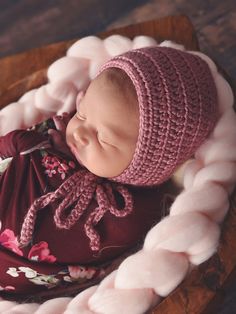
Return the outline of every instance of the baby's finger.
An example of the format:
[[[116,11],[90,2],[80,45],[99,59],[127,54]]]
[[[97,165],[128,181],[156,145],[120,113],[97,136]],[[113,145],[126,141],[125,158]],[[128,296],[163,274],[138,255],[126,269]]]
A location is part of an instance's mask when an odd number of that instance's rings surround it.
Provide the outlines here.
[[[53,142],[53,144],[55,147],[60,146],[63,141],[63,140],[61,132],[58,131],[53,129],[49,129],[48,132],[49,136],[50,135]]]
[[[68,156],[68,157],[73,158],[73,156],[69,148],[66,143],[65,139],[63,138],[63,134],[61,132],[54,129],[49,129],[48,132],[49,136],[50,135],[52,142],[54,148]]]
[[[72,117],[73,117],[74,113],[75,112],[69,112],[71,113],[65,112],[62,113],[63,121],[65,122],[66,126]]]
[[[66,124],[63,118],[64,117],[57,115],[59,116],[54,116],[53,119],[54,122],[57,130],[63,132],[61,133],[65,133],[66,128]]]

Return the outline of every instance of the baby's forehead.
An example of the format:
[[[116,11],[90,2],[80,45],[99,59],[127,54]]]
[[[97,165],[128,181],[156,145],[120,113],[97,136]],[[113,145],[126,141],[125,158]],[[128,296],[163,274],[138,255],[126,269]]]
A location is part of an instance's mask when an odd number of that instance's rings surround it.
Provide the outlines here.
[[[133,83],[129,76],[127,75],[125,71],[118,68],[112,67],[113,68],[108,68],[102,71],[96,78],[99,82],[106,84],[108,84],[114,88],[126,94],[131,94],[135,97],[137,97],[136,91]]]
[[[111,99],[118,101],[125,106],[127,110],[138,111],[138,99],[136,91],[132,81],[126,73],[122,70],[118,68],[109,68],[104,70],[91,82],[90,91],[96,95],[103,93],[105,97],[109,95]]]
[[[108,68],[101,71],[95,79],[103,80],[115,85],[116,83],[118,86],[122,86],[122,82],[124,82],[124,80],[130,80],[127,74],[122,70],[118,68],[112,67],[113,68]]]

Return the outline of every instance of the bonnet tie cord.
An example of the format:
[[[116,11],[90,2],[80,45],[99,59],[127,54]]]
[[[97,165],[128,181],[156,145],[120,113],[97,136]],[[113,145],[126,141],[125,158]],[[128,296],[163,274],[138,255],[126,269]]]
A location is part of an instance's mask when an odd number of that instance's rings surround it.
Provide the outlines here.
[[[58,223],[59,227],[63,228],[62,226],[63,224],[60,218],[61,213],[62,214],[63,210],[73,204],[81,193],[82,189],[82,183],[86,180],[83,180],[85,174],[85,170],[80,170],[71,176],[64,182],[54,191],[48,193],[36,199],[30,207],[27,213],[23,222],[19,241],[22,246],[27,246],[31,239],[33,234],[36,218],[36,214],[38,210],[42,209],[48,205],[48,204],[53,203],[57,200],[62,199],[62,201],[58,207],[55,211],[54,220],[56,220],[56,224]],[[69,227],[69,223],[67,223],[64,228],[68,227]],[[72,224],[71,217],[70,216],[69,219]]]
[[[100,237],[98,233],[94,228],[94,227],[102,218],[107,211],[108,211],[112,214],[117,217],[125,217],[133,211],[133,198],[128,189],[120,184],[103,183],[105,184],[98,184],[96,188],[96,194],[98,206],[92,212],[89,216],[84,226],[86,234],[90,240],[90,246],[93,251],[98,251],[100,247]],[[112,188],[116,189],[122,196],[124,200],[125,204],[123,209],[118,209],[116,201],[113,192]]]
[[[54,220],[57,227],[61,229],[70,229],[79,219],[82,215],[91,201],[95,191],[98,179],[99,178],[85,170],[81,177],[76,177],[73,187],[71,191],[63,200],[59,205],[55,211]],[[73,207],[68,215],[65,215],[66,209],[70,206],[76,202],[75,206]]]
[[[94,227],[102,218],[107,211],[117,217],[124,217],[133,211],[133,199],[128,189],[119,184],[113,184],[109,182],[103,182],[100,178],[85,170],[80,170],[67,179],[57,190],[48,193],[35,200],[28,211],[23,222],[19,242],[22,247],[27,245],[31,241],[34,230],[38,210],[42,209],[48,205],[53,203],[57,200],[61,200],[61,201],[55,211],[54,220],[57,227],[61,229],[69,229],[78,221],[89,205],[94,195],[96,195],[98,206],[90,213],[84,226],[86,234],[90,240],[90,246],[93,251],[99,250],[100,246],[100,237]],[[118,209],[113,192],[114,187],[124,199],[124,209]],[[65,214],[67,209],[74,204],[75,204],[68,215]]]

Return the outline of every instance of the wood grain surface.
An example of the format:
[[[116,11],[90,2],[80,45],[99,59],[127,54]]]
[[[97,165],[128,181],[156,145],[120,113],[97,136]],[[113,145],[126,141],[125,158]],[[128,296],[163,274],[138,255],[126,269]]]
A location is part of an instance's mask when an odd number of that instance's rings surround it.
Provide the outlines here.
[[[167,15],[180,14],[184,14],[188,16],[192,22],[197,33],[201,50],[216,60],[229,74],[234,81],[236,80],[236,21],[236,0],[190,0],[151,0],[139,5],[134,9],[128,12],[108,26],[107,29],[118,27],[121,25],[125,25],[144,21],[148,19],[156,19]]]
[[[229,281],[235,280],[236,264],[236,191],[231,201],[231,208],[222,228],[222,234],[219,248],[216,254],[208,261],[204,263],[197,268],[193,270],[189,276],[185,280],[175,291],[160,303],[158,307],[151,312],[153,314],[213,314],[219,314],[219,308],[225,296],[224,288],[228,285]],[[230,313],[234,314],[235,312]]]
[[[223,232],[219,249],[216,255],[207,262],[192,271],[186,279],[171,295],[166,298],[150,313],[154,314],[218,314],[219,304],[223,299],[225,288],[231,280],[235,281],[236,269],[236,198],[234,197],[231,210],[223,226]],[[68,47],[73,41],[68,41],[40,48],[15,56],[5,58],[0,61],[1,76],[0,87],[0,102],[1,106],[5,105],[9,102],[15,100],[26,91],[45,82],[45,68],[54,60],[63,55]],[[145,34],[153,36],[160,40],[167,38],[174,39],[181,43],[185,44],[190,48],[196,49],[198,45],[192,26],[187,18],[181,17],[170,17],[125,28],[120,29],[114,33],[119,32],[132,37],[141,31]],[[153,6],[158,1],[150,1],[150,7],[146,7],[146,17],[148,11],[151,18],[154,10]],[[138,12],[134,11],[133,15],[129,15],[129,22],[136,22]],[[109,28],[119,24],[119,22],[114,22]],[[100,36],[104,36],[113,32],[110,31]],[[178,0],[179,5],[184,1]],[[167,1],[169,4],[171,9],[171,1]],[[124,16],[124,22],[128,16]],[[140,8],[144,11],[145,7]]]

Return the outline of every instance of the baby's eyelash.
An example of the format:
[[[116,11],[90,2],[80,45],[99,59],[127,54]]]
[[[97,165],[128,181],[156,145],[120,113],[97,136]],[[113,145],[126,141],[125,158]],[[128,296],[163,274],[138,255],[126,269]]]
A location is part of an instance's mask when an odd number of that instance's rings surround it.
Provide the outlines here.
[[[99,133],[97,131],[97,137],[99,141],[107,145],[115,147],[116,146],[108,142],[103,140],[99,137]]]
[[[87,120],[86,119],[86,118],[82,116],[78,111],[76,115],[77,117],[77,118],[83,121]]]
[[[104,143],[105,144],[109,144],[100,138],[102,137],[99,136],[98,130],[96,133],[97,138],[99,141],[100,142]]]

